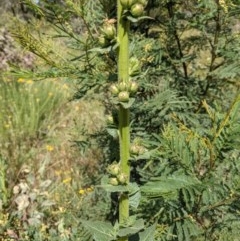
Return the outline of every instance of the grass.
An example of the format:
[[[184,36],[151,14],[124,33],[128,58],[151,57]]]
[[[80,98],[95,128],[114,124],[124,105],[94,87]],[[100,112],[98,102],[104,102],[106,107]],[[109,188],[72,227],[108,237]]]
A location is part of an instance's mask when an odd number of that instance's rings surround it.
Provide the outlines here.
[[[47,236],[49,241],[57,237],[63,237],[67,240],[75,234],[70,235],[68,226],[74,227],[80,225],[74,217],[78,215],[85,216],[91,215],[89,211],[96,201],[97,195],[91,186],[91,182],[97,175],[102,155],[101,150],[94,148],[83,153],[79,152],[78,148],[73,145],[73,141],[82,139],[84,133],[94,133],[103,127],[104,119],[104,109],[99,102],[68,101],[72,94],[72,88],[71,84],[59,79],[50,79],[36,82],[32,80],[22,79],[5,79],[0,82],[0,132],[0,162],[1,166],[0,175],[0,209],[2,213],[0,217],[1,226],[0,231],[4,236],[0,235],[0,239],[7,240],[12,236],[16,235],[22,240],[44,240]],[[49,235],[49,228],[53,233]]]
[[[81,152],[74,142],[84,140],[85,133],[94,134],[104,126],[104,108],[97,100],[85,101],[69,101],[75,90],[73,84],[61,79],[48,79],[37,82],[33,79],[15,78],[4,78],[2,74],[0,78],[0,240],[10,240],[15,237],[20,240],[70,240],[79,240],[80,235],[85,235],[79,224],[79,218],[103,217],[108,210],[108,196],[104,193],[101,212],[94,208],[101,192],[93,189],[91,185],[102,171],[100,167],[102,158],[102,150],[96,147]],[[51,39],[52,31],[44,22],[39,22],[36,28],[44,28],[45,32],[42,39],[61,55],[67,54],[66,46],[61,40]],[[35,59],[35,66],[42,62],[38,59]]]
[[[0,143],[1,155],[11,159],[12,160],[22,160],[22,154],[23,149],[30,150],[33,146],[37,144],[36,142],[44,138],[56,125],[56,118],[60,109],[59,108],[67,102],[68,95],[67,84],[61,85],[54,81],[33,82],[32,80],[19,79],[15,81],[11,81],[5,80],[0,83],[0,106],[2,107],[0,111],[0,119],[2,124],[0,127]]]

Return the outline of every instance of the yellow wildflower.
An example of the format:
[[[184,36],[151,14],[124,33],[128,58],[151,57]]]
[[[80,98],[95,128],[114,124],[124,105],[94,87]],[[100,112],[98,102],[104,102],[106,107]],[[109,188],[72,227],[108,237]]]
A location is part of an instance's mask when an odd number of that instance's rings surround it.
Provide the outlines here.
[[[48,150],[50,152],[54,150],[54,147],[50,145],[46,145],[47,152]]]
[[[79,192],[79,194],[83,195],[85,192],[85,190],[84,189],[80,189]]]
[[[72,178],[70,177],[65,179],[62,181],[64,184],[70,183],[68,182],[71,182]]]
[[[55,170],[55,174],[58,176],[60,176],[62,173],[62,171],[60,170]]]
[[[28,84],[32,84],[34,82],[31,80],[27,80],[26,83]]]
[[[87,189],[86,188],[87,192],[92,192],[93,190],[93,186],[89,187]]]
[[[223,9],[226,14],[228,11],[228,6],[225,0],[219,0],[219,3],[220,5]]]
[[[51,92],[49,92],[48,95],[50,97],[54,94]]]
[[[144,50],[145,52],[149,52],[152,48],[152,45],[149,43],[144,46]]]
[[[19,83],[24,83],[26,81],[22,78],[20,78],[16,81]]]

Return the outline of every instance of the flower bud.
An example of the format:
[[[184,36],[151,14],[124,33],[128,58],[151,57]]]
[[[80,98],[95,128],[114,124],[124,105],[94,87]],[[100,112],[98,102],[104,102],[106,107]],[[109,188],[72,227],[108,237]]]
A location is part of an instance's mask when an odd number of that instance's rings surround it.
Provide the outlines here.
[[[132,94],[136,93],[138,89],[138,85],[137,82],[133,81],[131,81],[130,84],[129,88],[130,94]]]
[[[122,81],[118,84],[118,87],[119,91],[124,91],[128,90],[128,84],[126,82]]]
[[[127,9],[131,7],[136,1],[137,0],[120,0],[121,4],[123,7],[123,8]]]
[[[102,31],[105,37],[105,38],[110,40],[115,38],[116,33],[116,29],[114,25],[109,23],[107,23],[103,25]]]
[[[106,119],[107,124],[111,125],[114,124],[114,119],[112,115],[108,115],[107,114]]]
[[[144,12],[144,8],[142,4],[138,3],[137,3],[133,5],[132,4],[131,11],[130,9],[132,15],[135,17],[139,17],[142,16],[143,12]]]
[[[144,147],[142,146],[139,146],[139,153],[137,154],[142,155],[148,150]]]
[[[119,183],[117,178],[115,177],[113,177],[109,179],[109,184],[114,185],[112,186],[117,186]]]
[[[132,144],[130,147],[130,153],[133,155],[138,155],[139,153],[140,146],[135,144]]]
[[[122,173],[121,173],[117,176],[117,180],[118,180],[120,184],[126,184],[128,180],[128,176],[126,174]]]
[[[106,47],[110,44],[108,38],[107,40],[104,36],[100,36],[98,39],[98,41],[101,47]]]
[[[119,92],[118,96],[118,100],[121,102],[128,102],[129,100],[129,93],[126,91],[122,91],[120,92]]]
[[[120,172],[120,167],[118,163],[114,163],[112,164],[107,167],[107,172],[112,175],[115,176],[117,176]]]
[[[110,87],[110,92],[113,94],[111,95],[117,96],[119,94],[119,90],[116,84],[112,84]]]

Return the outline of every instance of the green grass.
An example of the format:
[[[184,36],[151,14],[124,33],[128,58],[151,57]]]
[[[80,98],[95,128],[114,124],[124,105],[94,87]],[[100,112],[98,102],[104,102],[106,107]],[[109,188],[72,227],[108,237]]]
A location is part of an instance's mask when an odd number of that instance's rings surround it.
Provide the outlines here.
[[[31,80],[21,79],[15,80],[5,79],[0,82],[0,162],[1,166],[0,173],[0,208],[1,212],[0,219],[1,226],[0,233],[4,233],[5,241],[9,236],[9,230],[14,233],[18,230],[21,240],[57,240],[60,236],[69,241],[75,235],[79,236],[82,231],[77,228],[79,224],[76,218],[79,215],[88,217],[97,213],[93,209],[97,196],[90,186],[91,181],[98,176],[100,161],[102,157],[101,150],[94,148],[81,153],[78,148],[73,146],[73,141],[83,138],[84,133],[94,133],[103,127],[104,119],[104,109],[100,103],[96,101],[89,102],[83,101],[69,101],[72,94],[72,85],[62,80],[53,79],[35,82]],[[70,234],[67,226],[75,227],[75,233]],[[104,211],[110,208],[103,206],[103,211],[98,216],[104,215]],[[24,214],[27,214],[28,224],[24,221]],[[26,203],[25,197],[33,202]],[[48,229],[52,230],[50,235]]]
[[[34,82],[31,80],[18,79],[20,80],[11,81],[5,80],[0,83],[0,104],[1,108],[0,113],[0,120],[2,124],[0,127],[0,143],[1,155],[13,159],[21,159],[21,154],[16,151],[21,148],[31,149],[31,146],[35,145],[35,142],[44,137],[54,126],[56,122],[55,118],[59,112],[59,108],[67,101],[68,96],[67,85],[61,85],[57,82],[53,81],[48,81]],[[26,147],[22,145],[26,143]]]

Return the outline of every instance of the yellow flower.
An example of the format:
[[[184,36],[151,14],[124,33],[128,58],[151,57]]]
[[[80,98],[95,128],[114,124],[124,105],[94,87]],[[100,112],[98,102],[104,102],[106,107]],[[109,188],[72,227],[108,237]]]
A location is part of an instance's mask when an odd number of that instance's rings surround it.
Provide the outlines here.
[[[26,83],[28,84],[32,84],[34,82],[31,80],[27,80]]]
[[[46,145],[47,152],[48,150],[50,152],[54,150],[54,147],[50,145]]]
[[[226,14],[228,11],[228,6],[226,2],[224,1],[226,0],[219,0],[219,3],[220,5],[223,9]]]
[[[65,179],[62,181],[62,182],[66,184],[70,182],[71,182],[72,178],[70,177]]]
[[[79,194],[83,195],[85,192],[85,190],[84,189],[80,189],[79,192]]]
[[[149,52],[152,48],[152,45],[149,43],[144,46],[144,50],[145,52]]]
[[[54,94],[51,92],[49,92],[48,95],[50,97]]]
[[[85,190],[87,190],[87,192],[92,192],[93,191],[93,187],[91,187],[93,186],[89,187]]]
[[[62,171],[60,170],[55,170],[55,174],[58,176],[60,176],[62,173]]]
[[[24,79],[20,78],[16,81],[19,83],[24,83],[26,81]]]

